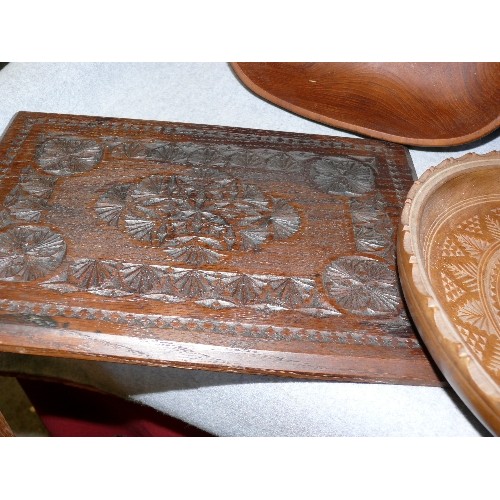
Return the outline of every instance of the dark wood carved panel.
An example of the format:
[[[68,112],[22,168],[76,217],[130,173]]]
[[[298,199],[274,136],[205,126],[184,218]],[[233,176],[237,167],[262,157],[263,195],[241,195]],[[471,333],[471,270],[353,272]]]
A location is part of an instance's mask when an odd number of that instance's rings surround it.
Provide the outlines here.
[[[375,141],[187,124],[21,112],[16,116],[0,144],[0,350],[162,365],[315,378],[429,384],[439,383],[406,314],[399,288],[395,265],[395,231],[404,199],[413,181],[408,151],[402,146]]]

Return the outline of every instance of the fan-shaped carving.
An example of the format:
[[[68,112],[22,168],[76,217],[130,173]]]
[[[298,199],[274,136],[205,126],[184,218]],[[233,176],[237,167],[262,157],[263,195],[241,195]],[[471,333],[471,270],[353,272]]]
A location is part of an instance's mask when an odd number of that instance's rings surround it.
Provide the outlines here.
[[[283,199],[267,197],[257,186],[243,183],[219,172],[204,168],[193,168],[189,174],[168,176],[154,175],[133,184],[116,185],[110,188],[97,200],[95,208],[98,217],[110,225],[119,227],[135,239],[163,248],[167,255],[174,260],[197,266],[216,263],[232,249],[259,251],[268,240],[285,240],[297,232],[300,226],[300,218],[296,210]]]
[[[46,227],[34,226],[17,226],[0,234],[0,279],[15,281],[31,281],[47,275],[59,266],[66,252],[66,245],[61,235]]]

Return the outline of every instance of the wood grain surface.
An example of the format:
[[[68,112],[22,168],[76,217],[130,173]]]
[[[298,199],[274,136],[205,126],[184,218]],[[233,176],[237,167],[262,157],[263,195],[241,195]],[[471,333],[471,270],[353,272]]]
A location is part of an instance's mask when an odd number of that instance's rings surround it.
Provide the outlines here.
[[[469,154],[457,159],[450,159],[425,173],[409,192],[398,234],[398,265],[403,289],[413,318],[434,359],[452,386],[478,418],[495,434],[500,434],[500,152],[493,152],[486,155]]]
[[[12,430],[1,412],[0,413],[0,437],[14,437]]]
[[[298,63],[232,63],[233,69],[242,82],[258,95],[288,110],[316,121],[371,137],[414,146],[448,146],[462,144],[478,139],[496,129],[500,124],[500,63],[414,63]]]
[[[12,352],[323,379],[435,385],[442,383],[419,342],[402,302],[395,266],[396,229],[402,204],[414,179],[407,150],[402,146],[375,141],[188,124],[21,112],[13,120],[0,145],[1,182],[0,201],[0,349]]]

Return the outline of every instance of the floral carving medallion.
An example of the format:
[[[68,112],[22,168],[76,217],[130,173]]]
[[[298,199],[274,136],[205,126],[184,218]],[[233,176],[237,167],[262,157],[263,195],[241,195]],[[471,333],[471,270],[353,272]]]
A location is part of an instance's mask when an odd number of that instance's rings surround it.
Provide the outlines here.
[[[205,168],[195,170],[186,175],[152,176],[133,184],[115,185],[99,198],[95,209],[99,217],[112,226],[118,226],[135,239],[162,247],[171,259],[193,265],[214,264],[224,257],[224,253],[233,249],[250,250],[259,250],[267,240],[285,240],[298,231],[300,219],[295,209],[283,200],[267,196],[255,185],[242,183],[219,172]]]
[[[80,339],[66,348],[96,341],[101,353],[127,338],[134,362],[153,356],[151,363],[353,380],[411,380],[417,383],[437,383],[407,318],[396,280],[394,246],[401,193],[413,182],[404,148],[370,141],[170,123],[21,113],[2,142],[0,185],[0,321],[29,328],[52,322]],[[355,349],[375,367],[367,369],[347,361]],[[157,354],[139,354],[149,345],[158,346]],[[406,359],[419,361],[401,371]]]
[[[397,310],[399,303],[399,294],[394,275],[388,267],[382,263],[373,259],[361,256],[341,257],[330,264],[325,270],[323,278],[325,287],[332,298],[345,309],[353,313],[371,316],[390,313]]]
[[[96,141],[61,136],[48,139],[40,143],[36,155],[36,159],[38,164],[45,172],[62,176],[66,176],[81,173],[91,169],[97,165],[101,160],[103,151],[101,146]]]
[[[31,281],[46,275],[59,266],[65,254],[66,246],[61,236],[47,228],[31,226],[16,226],[0,234],[0,279],[16,281]]]

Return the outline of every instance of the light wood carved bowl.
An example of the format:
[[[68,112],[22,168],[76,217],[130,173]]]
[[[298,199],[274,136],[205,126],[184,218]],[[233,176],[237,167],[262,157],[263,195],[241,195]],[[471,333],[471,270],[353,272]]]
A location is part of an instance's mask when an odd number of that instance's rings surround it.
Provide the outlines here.
[[[495,434],[500,434],[500,151],[484,155],[468,154],[458,159],[449,159],[425,172],[410,190],[403,211],[398,234],[398,268],[404,294],[411,314],[424,342],[449,383],[481,421]]]
[[[243,84],[261,97],[287,110],[316,121],[338,128],[380,139],[415,146],[447,146],[468,143],[493,131],[500,126],[500,63],[480,62],[425,63],[421,62],[403,63],[355,62],[333,63],[329,62],[251,63],[232,63],[233,69]]]

